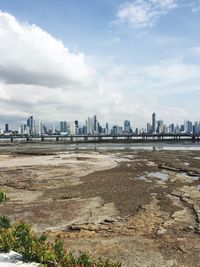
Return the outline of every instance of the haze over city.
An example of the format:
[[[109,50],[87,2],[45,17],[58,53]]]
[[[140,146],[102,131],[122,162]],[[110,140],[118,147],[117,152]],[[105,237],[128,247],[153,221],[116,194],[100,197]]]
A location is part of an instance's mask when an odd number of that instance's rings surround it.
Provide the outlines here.
[[[17,126],[32,114],[46,122],[57,122],[63,120],[72,121],[77,120],[84,121],[88,114],[97,114],[100,121],[122,124],[125,119],[132,121],[138,127],[144,127],[154,110],[168,125],[175,121],[181,124],[184,120],[199,121],[200,115],[199,105],[200,93],[200,38],[199,34],[200,20],[200,0],[138,0],[132,1],[110,0],[67,1],[63,0],[52,1],[48,0],[14,0],[10,1],[0,0],[0,117],[2,124],[8,123]]]

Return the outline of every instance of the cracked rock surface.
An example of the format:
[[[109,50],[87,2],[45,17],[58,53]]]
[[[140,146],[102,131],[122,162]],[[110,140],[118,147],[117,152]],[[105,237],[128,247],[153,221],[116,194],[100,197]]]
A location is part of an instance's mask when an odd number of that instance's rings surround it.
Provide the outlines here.
[[[35,148],[33,144],[12,148],[1,149],[0,160],[0,189],[6,191],[9,200],[4,206],[0,206],[0,212],[6,215],[13,221],[22,219],[30,223],[36,232],[47,232],[52,239],[59,233],[65,240],[65,246],[76,254],[80,251],[88,251],[95,257],[108,257],[116,261],[122,261],[122,266],[128,267],[141,266],[153,266],[157,267],[164,266],[200,266],[200,151],[151,151],[147,150],[101,151],[64,151],[59,148],[49,146],[47,150],[43,145]]]

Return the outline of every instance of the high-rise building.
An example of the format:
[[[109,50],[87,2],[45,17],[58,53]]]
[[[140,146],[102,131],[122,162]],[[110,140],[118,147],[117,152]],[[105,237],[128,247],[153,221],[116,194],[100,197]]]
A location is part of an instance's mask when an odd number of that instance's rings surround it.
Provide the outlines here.
[[[25,134],[29,134],[29,130],[27,125],[25,124],[21,124],[20,131],[20,132],[22,135]]]
[[[147,126],[147,133],[150,134],[152,130],[152,127],[150,123],[148,121]]]
[[[123,128],[117,125],[114,125],[112,130],[112,134],[116,135],[124,133],[123,132]]]
[[[187,120],[185,120],[184,125],[184,132],[187,133],[192,133],[193,131],[193,125],[191,121]]]
[[[160,133],[164,133],[164,125],[162,120],[159,120],[158,123],[158,127],[157,132]]]
[[[76,131],[75,127],[75,123],[73,122],[68,122],[68,124],[67,131],[69,135],[75,135],[75,131]]]
[[[175,133],[175,128],[173,123],[169,125],[169,133]]]
[[[75,120],[74,125],[75,123],[75,134],[78,135],[79,133],[79,127],[78,120]]]
[[[106,123],[106,134],[109,134],[109,125],[110,124]]]
[[[88,118],[86,122],[87,133],[88,135],[92,135],[93,133],[93,119],[89,117]]]
[[[67,133],[67,122],[65,121],[60,121],[60,132],[63,133]]]
[[[43,126],[41,121],[40,120],[39,118],[38,120],[34,120],[34,134],[41,135],[42,135],[44,131],[43,130]]]
[[[85,124],[82,128],[82,134],[85,135],[87,134],[87,128]]]
[[[94,115],[93,120],[93,132],[95,135],[98,131],[98,124],[96,115]]]
[[[5,131],[6,133],[9,132],[9,124],[7,122],[5,125]]]
[[[124,122],[124,133],[130,133],[131,132],[130,121],[126,120]]]
[[[154,112],[152,115],[152,133],[156,133],[156,115]]]
[[[33,116],[30,116],[27,120],[27,125],[29,129],[29,134],[33,134],[34,132],[34,123]]]
[[[193,130],[194,134],[199,134],[200,132],[200,122],[196,121],[195,123],[194,121],[194,132]]]

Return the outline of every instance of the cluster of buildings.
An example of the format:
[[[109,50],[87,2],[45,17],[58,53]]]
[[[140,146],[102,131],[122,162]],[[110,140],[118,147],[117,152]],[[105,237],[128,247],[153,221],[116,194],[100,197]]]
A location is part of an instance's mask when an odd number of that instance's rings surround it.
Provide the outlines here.
[[[152,115],[151,124],[149,121],[145,128],[140,129],[131,127],[131,124],[129,120],[124,120],[123,126],[115,125],[110,126],[107,122],[103,127],[99,122],[96,115],[87,118],[84,123],[79,123],[78,119],[72,122],[61,121],[57,124],[55,124],[50,127],[48,127],[39,120],[31,116],[27,119],[26,123],[21,124],[17,132],[10,128],[8,123],[5,124],[5,128],[0,130],[0,135],[30,135],[34,136],[43,135],[106,135],[113,134],[111,135],[134,134],[141,134],[145,133],[150,134],[168,134],[189,133],[200,134],[200,121],[192,122],[186,119],[183,124],[179,125],[173,123],[167,126],[161,119],[157,120],[155,112]]]
[[[180,124],[175,124],[173,123],[169,125],[164,124],[163,120],[156,120],[156,115],[154,112],[152,115],[152,123],[147,123],[146,132],[146,133],[153,134],[157,134],[155,133],[162,134],[169,134],[188,133],[199,134],[200,132],[200,121],[193,122],[189,120],[185,120],[183,124],[179,125]]]

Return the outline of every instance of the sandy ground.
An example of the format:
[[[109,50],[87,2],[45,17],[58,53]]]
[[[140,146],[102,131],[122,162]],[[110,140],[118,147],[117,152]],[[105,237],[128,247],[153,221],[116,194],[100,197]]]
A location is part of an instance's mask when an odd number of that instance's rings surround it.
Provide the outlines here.
[[[0,212],[10,217],[13,222],[22,219],[32,224],[33,229],[39,232],[46,231],[52,239],[58,234],[62,234],[67,249],[72,250],[75,254],[80,251],[87,251],[96,257],[108,257],[116,261],[121,260],[124,267],[145,266],[200,266],[200,193],[199,189],[200,183],[200,151],[127,151],[103,152],[97,151],[51,152],[43,154],[39,150],[35,152],[22,150],[9,153],[0,153],[0,187],[7,192],[9,200],[5,205],[0,207]]]

